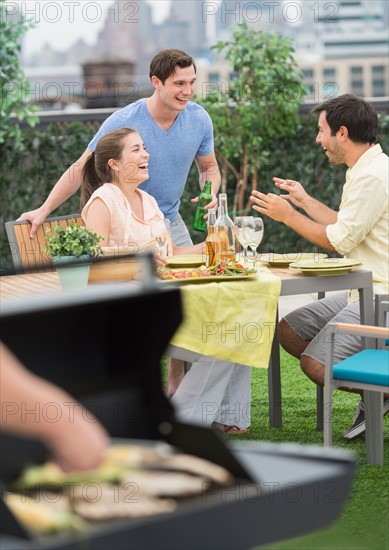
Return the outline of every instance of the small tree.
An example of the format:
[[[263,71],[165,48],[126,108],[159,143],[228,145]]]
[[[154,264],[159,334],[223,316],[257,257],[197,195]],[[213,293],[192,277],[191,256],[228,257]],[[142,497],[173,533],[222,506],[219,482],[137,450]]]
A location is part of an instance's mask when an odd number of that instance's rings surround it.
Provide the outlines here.
[[[28,89],[28,82],[21,68],[18,55],[21,49],[20,40],[21,38],[33,24],[21,18],[17,21],[12,20],[7,10],[6,0],[0,0],[0,56],[1,62],[0,75],[1,97],[0,95],[1,109],[1,117],[0,144],[4,144],[6,140],[10,140],[15,148],[19,149],[22,148],[22,134],[18,124],[12,122],[10,115],[15,114],[18,120],[24,120],[31,126],[35,125],[38,119],[34,113],[36,109],[28,105],[28,98],[26,94]]]
[[[234,27],[231,40],[217,42],[211,49],[224,53],[225,59],[230,63],[234,78],[223,89],[211,87],[206,96],[199,101],[209,113],[214,123],[215,139],[215,151],[221,165],[223,192],[227,187],[227,175],[232,173],[235,181],[234,212],[246,210],[249,206],[248,198],[252,190],[257,188],[260,168],[266,163],[275,140],[294,133],[299,120],[298,110],[306,92],[302,80],[302,74],[293,57],[294,52],[291,40],[278,33],[262,31],[256,31],[244,23]]]

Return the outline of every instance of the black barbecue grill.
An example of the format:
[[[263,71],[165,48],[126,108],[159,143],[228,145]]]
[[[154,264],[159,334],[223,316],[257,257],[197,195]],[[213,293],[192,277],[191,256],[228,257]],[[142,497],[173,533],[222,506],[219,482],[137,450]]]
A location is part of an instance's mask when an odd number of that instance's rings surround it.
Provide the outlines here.
[[[222,436],[207,428],[180,423],[176,420],[173,408],[163,391],[160,362],[169,342],[183,317],[179,289],[160,285],[149,285],[132,288],[128,284],[92,285],[87,291],[59,294],[16,302],[3,302],[1,314],[1,338],[22,362],[35,373],[61,386],[92,411],[106,427],[113,438],[149,445],[164,441],[184,452],[196,455],[224,466],[235,476],[235,483],[228,487],[220,487],[199,497],[184,499],[174,512],[145,518],[111,521],[92,526],[83,533],[46,536],[32,535],[20,524],[1,500],[0,545],[1,549],[82,549],[187,550],[248,549],[280,539],[292,537],[326,526],[338,517],[349,492],[355,467],[354,456],[344,452],[291,445],[273,445],[257,442],[226,443]],[[37,442],[2,435],[0,449],[1,466],[0,475],[4,487],[18,476],[26,463],[40,463],[47,459],[47,450]]]

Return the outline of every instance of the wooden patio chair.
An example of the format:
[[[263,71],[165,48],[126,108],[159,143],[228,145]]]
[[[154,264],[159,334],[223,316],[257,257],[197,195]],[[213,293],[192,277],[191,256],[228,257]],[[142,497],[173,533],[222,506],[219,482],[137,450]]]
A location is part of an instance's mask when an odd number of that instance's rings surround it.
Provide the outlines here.
[[[46,232],[58,223],[64,227],[68,226],[74,223],[84,224],[79,214],[69,214],[71,215],[53,217],[47,218],[43,224],[38,229],[34,238],[30,239],[30,230],[31,226],[30,222],[24,221],[9,221],[5,223],[5,226],[15,269],[19,272],[24,272],[38,267],[42,267],[41,271],[54,271],[50,258],[45,254],[43,250],[46,245]]]

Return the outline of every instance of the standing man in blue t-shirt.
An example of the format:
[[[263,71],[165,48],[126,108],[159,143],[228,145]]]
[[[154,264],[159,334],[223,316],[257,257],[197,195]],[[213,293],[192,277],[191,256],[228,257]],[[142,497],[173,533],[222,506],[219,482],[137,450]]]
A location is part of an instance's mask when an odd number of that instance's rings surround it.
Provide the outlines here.
[[[212,208],[217,206],[217,194],[220,184],[220,173],[214,152],[213,125],[208,113],[200,106],[190,100],[193,95],[196,78],[196,66],[192,57],[178,49],[167,49],[159,52],[151,61],[149,74],[154,90],[153,95],[146,99],[142,99],[115,112],[107,118],[80,158],[68,168],[55,185],[44,203],[38,209],[21,214],[20,220],[28,220],[32,224],[30,233],[31,239],[47,216],[80,188],[82,180],[82,170],[87,159],[94,150],[97,142],[107,132],[118,128],[129,127],[135,129],[143,140],[150,155],[149,164],[149,179],[140,186],[155,198],[164,215],[169,218],[172,228],[172,239],[176,245],[183,246],[192,244],[188,230],[179,213],[180,199],[182,195],[191,165],[195,161],[199,174],[199,183],[201,189],[207,179],[212,181],[212,200],[207,207]],[[169,371],[168,394],[172,396],[184,374],[182,362],[171,360]],[[198,202],[198,196],[191,201]]]
[[[155,91],[151,97],[139,100],[115,112],[107,118],[83,154],[61,177],[53,188],[46,200],[38,209],[24,213],[19,219],[30,221],[32,225],[30,235],[34,236],[38,228],[47,216],[80,188],[83,168],[86,160],[94,150],[97,142],[108,131],[124,127],[133,128],[140,134],[150,154],[149,167],[149,179],[140,186],[155,198],[164,215],[171,221],[173,242],[180,246],[192,244],[189,233],[179,213],[180,199],[182,195],[191,165],[195,161],[199,174],[199,183],[201,189],[207,179],[211,180],[213,200],[207,207],[212,208],[217,206],[217,194],[220,184],[220,173],[214,152],[213,125],[208,113],[200,106],[190,100],[193,95],[196,78],[196,66],[192,57],[177,49],[166,49],[158,53],[152,60],[150,66],[150,78]],[[197,197],[191,200],[196,203]]]

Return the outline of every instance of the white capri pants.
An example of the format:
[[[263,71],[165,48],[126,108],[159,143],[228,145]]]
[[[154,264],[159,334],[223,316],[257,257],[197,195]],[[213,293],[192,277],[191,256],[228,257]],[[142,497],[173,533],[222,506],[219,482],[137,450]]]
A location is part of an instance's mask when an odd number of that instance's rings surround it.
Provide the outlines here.
[[[251,368],[247,366],[216,359],[203,355],[199,360],[193,363],[171,400],[176,412],[177,417],[182,421],[196,423],[205,426],[211,425],[214,421],[229,425],[234,425],[240,428],[246,428],[250,426],[251,391]]]

